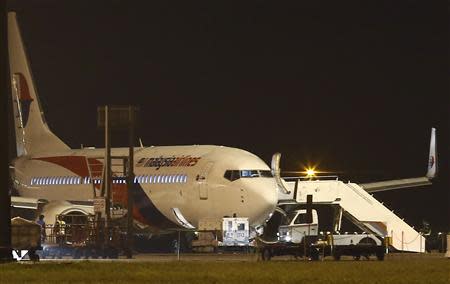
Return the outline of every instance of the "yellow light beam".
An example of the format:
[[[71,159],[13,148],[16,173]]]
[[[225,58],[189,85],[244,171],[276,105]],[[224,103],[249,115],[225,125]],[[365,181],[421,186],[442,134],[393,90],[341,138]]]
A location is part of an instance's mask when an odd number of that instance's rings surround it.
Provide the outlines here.
[[[307,168],[306,171],[307,176],[311,177],[316,175],[315,169],[311,168]]]

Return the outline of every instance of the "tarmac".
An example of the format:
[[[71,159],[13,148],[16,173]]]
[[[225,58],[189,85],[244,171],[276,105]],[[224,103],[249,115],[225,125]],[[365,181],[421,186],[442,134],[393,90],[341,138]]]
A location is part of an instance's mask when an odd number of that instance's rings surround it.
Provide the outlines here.
[[[96,259],[91,258],[87,259],[83,258],[79,259],[75,259],[67,257],[63,257],[62,259],[55,258],[47,259],[41,259],[41,262],[77,262],[82,261],[105,262],[164,262],[183,261],[206,262],[252,262],[261,261],[260,255],[253,253],[193,253],[185,254],[181,253],[179,256],[176,254],[164,254],[146,253],[144,254],[135,254],[131,259],[121,256],[117,259],[104,259],[100,258]],[[429,253],[423,254],[401,253],[386,254],[385,261],[392,261],[416,259],[445,258],[443,253]],[[293,256],[277,256],[270,261],[310,261],[305,258],[296,258]],[[351,257],[347,256],[343,256],[341,261],[356,261]],[[375,257],[371,257],[370,259],[361,258],[361,261],[377,261]],[[325,257],[322,261],[334,261],[332,257]]]

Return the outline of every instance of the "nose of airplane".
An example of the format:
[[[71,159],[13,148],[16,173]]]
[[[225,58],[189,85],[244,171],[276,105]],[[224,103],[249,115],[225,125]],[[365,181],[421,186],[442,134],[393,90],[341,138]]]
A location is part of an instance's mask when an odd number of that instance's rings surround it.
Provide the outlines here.
[[[264,224],[265,222],[270,216],[274,211],[278,202],[278,193],[276,183],[274,179],[270,178],[264,178],[260,179],[253,179],[247,183],[246,187],[248,196],[246,203],[247,207],[250,224],[255,227]]]

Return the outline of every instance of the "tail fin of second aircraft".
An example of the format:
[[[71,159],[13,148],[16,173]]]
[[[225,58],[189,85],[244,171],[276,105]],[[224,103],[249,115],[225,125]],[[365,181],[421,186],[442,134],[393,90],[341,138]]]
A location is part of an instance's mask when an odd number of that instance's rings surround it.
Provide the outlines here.
[[[438,171],[438,167],[436,139],[436,129],[432,127],[431,131],[430,148],[429,156],[428,169],[426,176],[427,178],[431,179],[435,177],[436,177]]]
[[[8,12],[8,44],[11,84],[14,121],[16,138],[17,156],[48,151],[57,151],[69,149],[70,148],[54,134],[49,129],[44,117],[33,81],[30,66],[26,54],[15,12]]]

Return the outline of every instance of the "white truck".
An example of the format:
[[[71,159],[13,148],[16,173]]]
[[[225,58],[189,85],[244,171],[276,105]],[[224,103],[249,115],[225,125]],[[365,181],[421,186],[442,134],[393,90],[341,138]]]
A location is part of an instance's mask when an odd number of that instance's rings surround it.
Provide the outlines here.
[[[192,250],[195,252],[211,252],[235,248],[244,248],[250,246],[250,231],[248,218],[244,217],[225,217],[221,219],[205,218],[199,221],[199,229],[197,232],[197,239],[192,241]]]
[[[223,223],[222,227],[223,233],[223,242],[219,245],[226,247],[226,246],[231,247],[236,247],[249,246],[250,242],[249,241],[250,236],[249,232],[249,223],[248,218],[236,217],[230,217],[228,218],[223,218]]]
[[[286,216],[285,221],[278,229],[278,241],[274,242],[262,242],[260,249],[262,259],[266,261],[270,260],[273,256],[288,255],[293,255],[297,257],[307,256],[312,260],[317,260],[325,256],[333,256],[335,260],[340,260],[342,255],[346,255],[353,256],[354,260],[359,260],[363,256],[367,258],[371,255],[375,255],[379,261],[384,259],[385,249],[383,239],[367,233],[359,234],[355,233],[351,234],[332,234],[319,232],[318,214],[316,210],[312,209],[309,217],[306,209],[299,209],[291,212]]]

